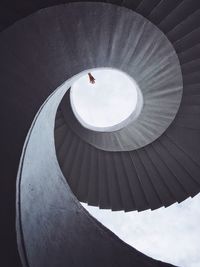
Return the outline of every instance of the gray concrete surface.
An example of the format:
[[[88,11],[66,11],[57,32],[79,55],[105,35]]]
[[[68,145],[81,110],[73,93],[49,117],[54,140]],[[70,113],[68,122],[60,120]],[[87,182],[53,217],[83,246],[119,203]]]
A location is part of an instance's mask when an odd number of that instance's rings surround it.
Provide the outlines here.
[[[69,86],[71,81],[68,81],[64,86],[60,88],[48,99],[43,107],[38,112],[27,137],[22,154],[17,181],[17,218],[16,222],[18,246],[23,265],[27,267],[64,267],[68,266],[73,267],[86,267],[93,266],[97,267],[140,266],[140,267],[171,266],[167,264],[156,261],[146,256],[127,245],[99,223],[87,213],[73,194],[63,176],[56,158],[54,138],[54,130],[55,116],[58,105],[65,92]]]
[[[65,11],[59,13],[59,19],[65,21],[65,24],[71,24],[75,25],[71,30],[71,35],[68,33],[70,39],[72,39],[76,45],[76,50],[72,50],[74,57],[82,57],[91,62],[93,66],[110,67],[119,69],[130,75],[137,83],[141,91],[143,98],[143,107],[137,119],[130,119],[129,124],[119,130],[112,132],[104,132],[92,131],[83,127],[69,110],[69,105],[62,105],[67,121],[78,135],[87,142],[100,149],[108,151],[128,151],[140,148],[145,146],[157,139],[167,129],[174,119],[179,108],[182,96],[182,92],[183,86],[181,69],[177,55],[172,45],[166,37],[158,28],[145,18],[138,14],[128,9],[106,4],[97,4],[89,3],[87,4],[76,4],[68,5]],[[69,10],[73,13],[74,18],[79,18],[76,22],[69,15],[64,18],[64,13]],[[70,69],[73,70],[73,64]]]
[[[16,175],[22,148],[26,134],[35,115],[41,105],[51,92],[72,75],[70,65],[76,66],[76,73],[83,70],[77,63],[82,64],[85,60],[85,67],[97,67],[88,63],[86,58],[78,58],[74,61],[70,61],[65,40],[70,24],[62,24],[65,36],[58,35],[59,27],[46,11],[39,11],[40,15],[36,14],[25,17],[42,8],[65,2],[65,0],[29,1],[20,0],[16,2],[8,0],[2,0],[0,7],[1,14],[0,18],[1,26],[0,45],[1,73],[0,77],[1,99],[1,121],[2,125],[1,138],[1,228],[1,261],[5,267],[16,266],[21,266],[17,253],[14,224],[15,220],[15,191]],[[148,152],[153,162],[160,160],[159,165],[163,172],[167,172],[167,168],[177,167],[175,173],[179,173],[180,168],[190,170],[199,179],[199,172],[196,168],[200,161],[199,131],[200,127],[198,107],[200,103],[198,98],[199,90],[199,53],[200,49],[199,42],[199,27],[200,1],[161,1],[157,5],[158,1],[113,1],[109,1],[132,9],[146,17],[164,32],[171,42],[177,52],[181,64],[184,81],[184,95],[178,115],[165,134],[165,138],[160,141],[167,146],[172,156],[170,158],[162,153],[157,156],[154,147]],[[180,199],[184,198],[174,190],[175,195]],[[189,194],[187,189],[185,195]],[[170,181],[167,176],[166,181]]]

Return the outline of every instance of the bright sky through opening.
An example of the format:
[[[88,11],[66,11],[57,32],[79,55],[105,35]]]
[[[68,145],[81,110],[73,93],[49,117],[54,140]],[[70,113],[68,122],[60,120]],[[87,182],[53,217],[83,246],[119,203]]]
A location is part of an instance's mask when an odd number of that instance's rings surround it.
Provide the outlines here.
[[[133,79],[129,76],[123,72],[113,69],[101,68],[103,69],[94,69],[91,73],[95,79],[95,83],[93,84],[90,82],[88,74],[85,74],[81,77],[73,84],[71,92],[71,97],[72,107],[76,116],[82,124],[99,128],[104,127],[111,127],[120,123],[124,121],[135,111],[137,103],[138,97],[137,89],[137,85]]]

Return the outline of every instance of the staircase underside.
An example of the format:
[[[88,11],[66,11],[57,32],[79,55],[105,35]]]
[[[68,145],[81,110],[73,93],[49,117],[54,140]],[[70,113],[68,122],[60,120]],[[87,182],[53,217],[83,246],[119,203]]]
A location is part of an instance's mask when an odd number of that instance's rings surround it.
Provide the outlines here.
[[[105,152],[100,150],[95,154],[95,148],[81,140],[67,123],[59,128],[57,120],[55,133],[65,139],[64,129],[76,139],[84,149],[84,153],[91,153],[91,163],[94,167],[90,171],[89,177],[93,177],[92,172],[97,173],[103,177],[111,177],[103,199],[99,198],[100,192],[104,191],[104,187],[108,180],[102,181],[96,190],[93,182],[90,187],[94,186],[96,196],[89,196],[89,187],[78,193],[80,185],[72,190],[77,191],[77,197],[86,196],[85,202],[89,202],[89,198],[97,205],[111,208],[111,199],[117,209],[142,209],[168,205],[176,201],[180,201],[199,192],[199,166],[200,158],[199,131],[200,95],[199,91],[200,77],[200,46],[199,42],[200,22],[200,0],[194,0],[151,0],[124,0],[120,1],[105,1],[127,7],[139,13],[156,25],[167,37],[171,41],[179,59],[183,76],[183,97],[178,114],[174,122],[162,137],[144,149],[133,152],[119,153],[107,153],[110,174],[101,175],[95,165],[104,166],[103,172],[107,172],[105,160],[102,156]],[[48,15],[47,11],[40,11],[34,20],[33,13],[43,8],[69,2],[64,0],[29,1],[21,0],[17,1],[7,0],[2,0],[0,4],[0,43],[1,73],[0,77],[2,118],[1,147],[2,158],[1,163],[1,196],[2,214],[1,219],[2,261],[5,266],[21,266],[17,251],[15,232],[15,185],[20,156],[26,135],[36,113],[44,101],[57,87],[74,74],[70,67],[73,57],[66,57],[67,52],[64,48],[65,44],[55,42],[56,35],[52,37],[52,30],[56,30],[42,18],[44,13]],[[124,162],[134,175],[137,183],[141,174],[143,178],[137,186],[140,194],[133,193],[136,188],[131,189],[127,195],[128,203],[121,195],[122,188],[119,193],[118,175],[113,180],[113,173],[116,173],[116,162],[120,161],[117,172],[123,174],[123,187],[130,181],[124,170]],[[114,181],[118,195],[111,196],[110,185]],[[41,32],[40,25],[46,29],[46,35]],[[69,26],[64,24],[62,28],[68,32]],[[78,182],[74,175],[76,184],[82,184],[82,178]],[[88,61],[80,63],[92,67]],[[75,74],[83,70],[77,66]],[[145,188],[151,191],[151,195],[147,195]],[[154,184],[149,176],[155,177]],[[124,187],[125,196],[128,187]],[[77,164],[81,160],[76,158]],[[148,174],[144,166],[148,167]],[[119,199],[115,202],[116,196]],[[84,169],[83,174],[87,174]],[[142,202],[138,200],[142,197]],[[58,120],[62,121],[60,116]],[[87,166],[83,163],[83,167]]]

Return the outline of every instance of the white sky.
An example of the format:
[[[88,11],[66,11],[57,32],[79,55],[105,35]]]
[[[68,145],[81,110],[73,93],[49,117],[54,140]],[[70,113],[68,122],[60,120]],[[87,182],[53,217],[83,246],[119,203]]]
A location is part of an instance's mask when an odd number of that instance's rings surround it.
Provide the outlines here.
[[[182,267],[200,267],[200,194],[192,199],[190,198],[179,204],[175,204],[167,208],[162,208],[152,211],[137,212],[137,211],[125,213],[126,212],[112,212],[109,210],[101,210],[96,207],[90,207],[85,204],[82,205],[96,218],[103,224],[117,235],[123,240],[145,254],[154,258]]]
[[[82,204],[89,212],[108,228],[116,234],[123,240],[145,254],[157,259],[183,267],[200,267],[200,194],[192,199],[188,199],[180,204],[175,204],[167,208],[161,208],[155,211],[133,212],[126,213],[122,212],[112,212],[109,210],[99,210],[99,208],[92,207]],[[73,86],[73,101],[76,106],[76,110],[87,123],[99,127],[103,127],[113,125],[123,120],[132,112],[135,107],[137,99],[137,95],[133,85],[129,79],[123,79],[120,72],[112,72],[99,70],[91,71],[97,82],[94,85],[90,84],[87,74],[80,78]]]
[[[95,79],[95,84],[91,84],[89,81],[89,78],[87,74],[85,74],[81,77],[73,84],[71,92],[71,96],[73,103],[75,109],[78,114],[86,124],[97,127],[107,127],[115,125],[121,122],[127,118],[135,109],[137,101],[137,92],[135,83],[129,76],[122,72],[117,70],[104,68],[106,69],[97,69],[91,72]]]

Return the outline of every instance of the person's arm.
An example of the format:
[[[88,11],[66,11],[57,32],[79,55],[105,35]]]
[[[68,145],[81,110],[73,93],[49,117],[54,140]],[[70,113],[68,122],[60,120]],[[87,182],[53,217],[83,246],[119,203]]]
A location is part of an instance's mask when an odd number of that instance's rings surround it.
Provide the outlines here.
[[[90,82],[90,83],[94,84],[95,83],[95,79],[92,75],[91,73],[88,73],[89,78]]]

